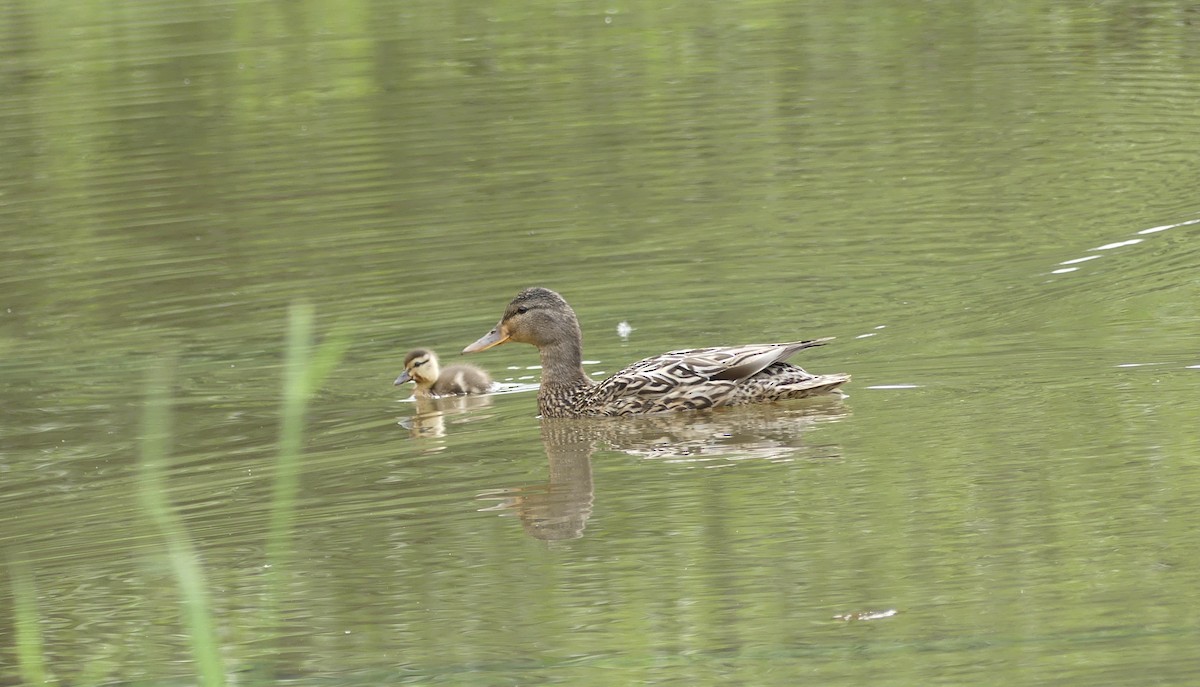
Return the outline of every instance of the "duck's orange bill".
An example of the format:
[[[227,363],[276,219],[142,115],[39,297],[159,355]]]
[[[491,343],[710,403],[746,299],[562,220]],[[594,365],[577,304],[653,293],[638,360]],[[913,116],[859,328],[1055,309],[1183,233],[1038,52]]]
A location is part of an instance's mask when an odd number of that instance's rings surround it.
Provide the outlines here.
[[[509,340],[510,336],[502,325],[499,324],[485,335],[462,350],[463,353],[470,353],[482,351],[504,343]]]

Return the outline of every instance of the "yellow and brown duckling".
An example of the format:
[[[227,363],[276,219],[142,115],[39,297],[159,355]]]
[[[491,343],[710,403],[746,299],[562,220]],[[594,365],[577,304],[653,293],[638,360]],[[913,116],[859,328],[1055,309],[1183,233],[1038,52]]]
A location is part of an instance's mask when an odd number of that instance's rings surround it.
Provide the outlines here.
[[[418,396],[441,396],[479,394],[487,393],[492,385],[492,380],[486,371],[476,366],[467,364],[454,364],[441,369],[437,355],[429,349],[415,349],[407,354],[404,363],[404,371],[393,383],[398,386],[410,381],[415,383],[414,394]]]
[[[509,304],[496,328],[464,349],[464,353],[482,351],[512,340],[537,346],[542,362],[542,379],[537,400],[542,417],[578,417],[646,414],[793,399],[831,392],[851,379],[847,374],[814,375],[783,361],[802,349],[825,344],[829,338],[783,343],[677,350],[636,362],[597,384],[582,369],[582,335],[575,312],[557,292],[537,287],[523,290]]]

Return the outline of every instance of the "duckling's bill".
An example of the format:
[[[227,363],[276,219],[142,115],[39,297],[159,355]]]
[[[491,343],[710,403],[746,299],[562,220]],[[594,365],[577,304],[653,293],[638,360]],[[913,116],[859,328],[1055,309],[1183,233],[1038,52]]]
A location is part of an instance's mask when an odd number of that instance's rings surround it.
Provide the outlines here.
[[[510,334],[502,323],[500,323],[488,333],[462,350],[463,353],[468,353],[479,352],[507,342],[510,338]]]
[[[407,382],[412,381],[412,378],[407,370],[406,370],[400,374],[394,382],[394,386],[399,386]]]

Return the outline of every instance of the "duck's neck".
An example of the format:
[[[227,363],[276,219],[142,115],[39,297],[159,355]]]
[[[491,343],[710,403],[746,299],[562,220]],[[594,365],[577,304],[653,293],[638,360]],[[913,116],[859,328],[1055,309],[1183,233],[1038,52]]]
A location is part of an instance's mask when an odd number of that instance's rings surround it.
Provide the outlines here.
[[[582,367],[582,342],[578,339],[564,339],[547,344],[539,348],[542,367],[541,384],[543,388],[561,389],[589,386],[593,383],[587,376]]]

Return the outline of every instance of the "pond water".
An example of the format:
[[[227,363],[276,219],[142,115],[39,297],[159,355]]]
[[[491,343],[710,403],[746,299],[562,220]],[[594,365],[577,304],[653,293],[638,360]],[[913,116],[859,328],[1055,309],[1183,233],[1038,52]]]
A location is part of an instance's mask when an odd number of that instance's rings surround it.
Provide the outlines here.
[[[196,683],[180,587],[161,532],[136,495],[146,370],[171,360],[172,427],[165,492],[199,561],[224,673],[237,684],[668,685],[1192,684],[1200,654],[1200,508],[1200,345],[1200,10],[1188,3],[705,2],[650,8],[625,3],[97,2],[66,12],[53,4],[0,0],[0,368],[0,685],[44,675],[65,685]],[[538,420],[536,351],[513,343],[471,357],[505,384],[505,393],[426,408],[392,385],[407,349],[431,346],[447,360],[494,325],[512,294],[534,284],[561,291],[581,316],[588,370],[597,376],[669,348],[837,336],[832,344],[796,356],[810,371],[852,373],[844,398],[615,422]],[[287,565],[268,556],[289,304],[311,302],[321,337],[347,336],[350,349],[310,402]]]

